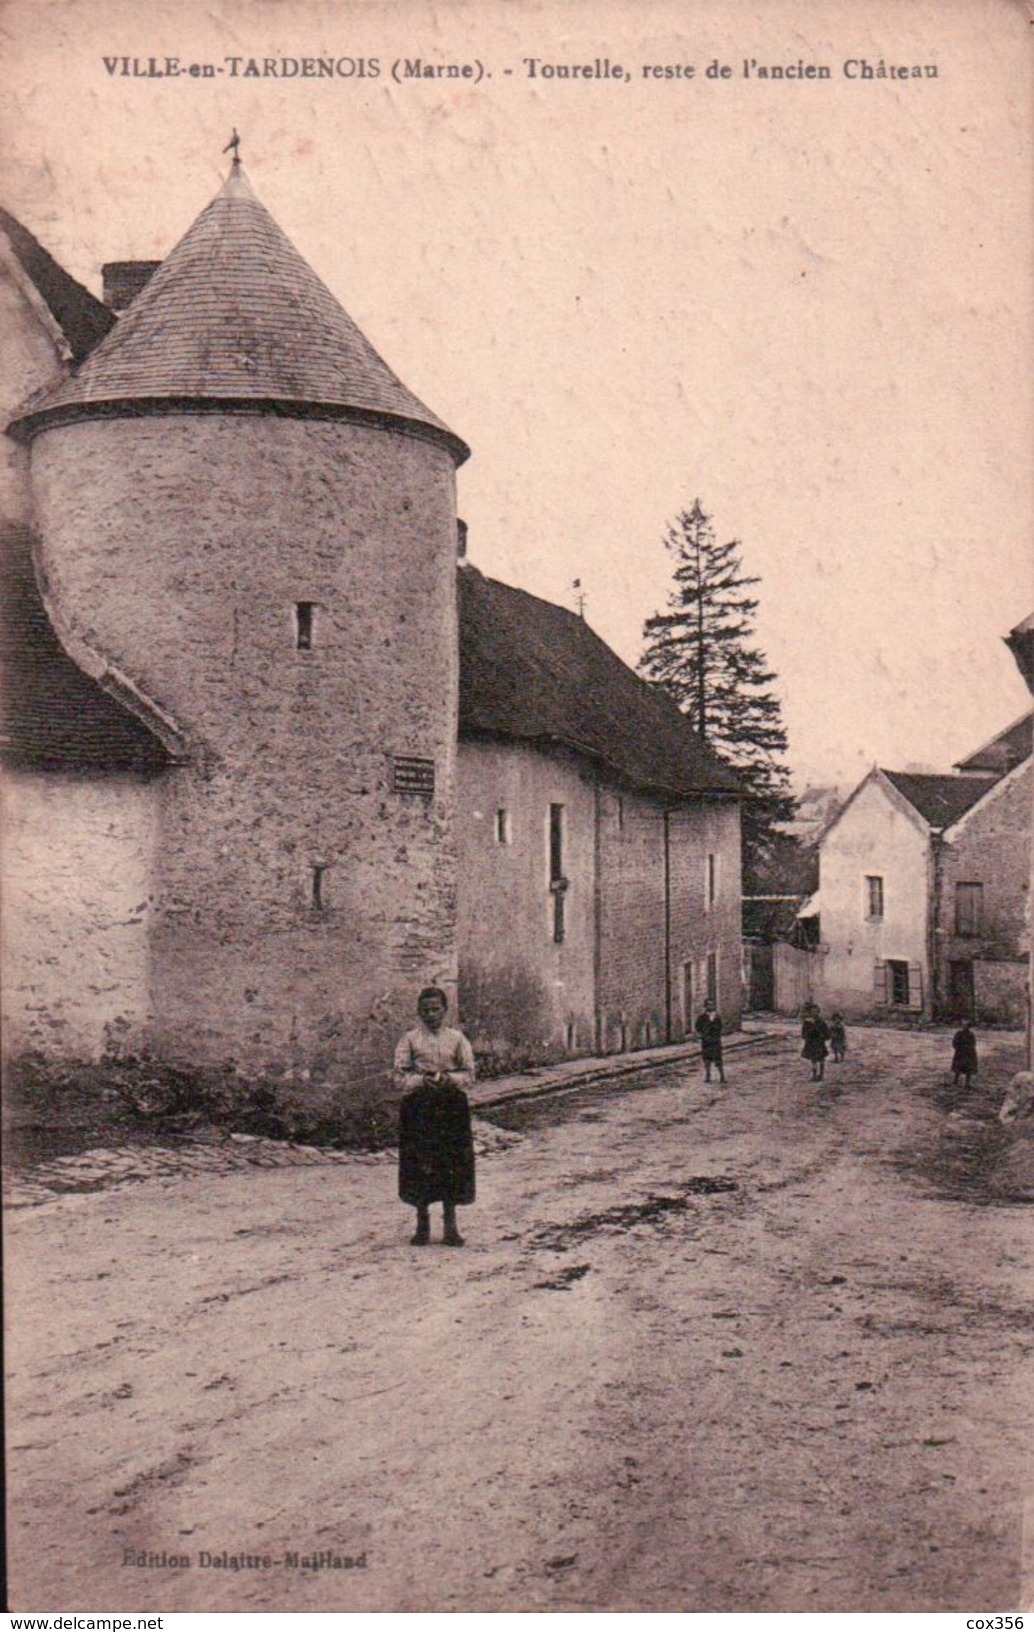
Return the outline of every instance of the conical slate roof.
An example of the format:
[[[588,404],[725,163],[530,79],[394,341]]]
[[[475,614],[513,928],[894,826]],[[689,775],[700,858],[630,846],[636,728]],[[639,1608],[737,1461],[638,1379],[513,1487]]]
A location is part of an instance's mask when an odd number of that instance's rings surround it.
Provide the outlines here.
[[[226,182],[102,342],[75,373],[31,403],[12,429],[27,437],[47,422],[112,413],[211,404],[263,405],[325,417],[359,418],[376,423],[401,422],[444,443],[459,463],[468,456],[468,448],[400,382],[258,200],[237,163]]]

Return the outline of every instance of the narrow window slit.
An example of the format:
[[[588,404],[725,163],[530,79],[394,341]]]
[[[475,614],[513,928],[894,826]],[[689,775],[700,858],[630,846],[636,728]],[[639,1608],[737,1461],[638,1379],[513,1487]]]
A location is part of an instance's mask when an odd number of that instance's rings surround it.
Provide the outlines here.
[[[312,904],[315,911],[322,911],[325,905],[324,896],[324,882],[328,867],[324,865],[315,865],[312,870]]]
[[[298,601],[295,606],[296,626],[296,642],[298,650],[311,650],[313,646],[315,602],[307,601]]]

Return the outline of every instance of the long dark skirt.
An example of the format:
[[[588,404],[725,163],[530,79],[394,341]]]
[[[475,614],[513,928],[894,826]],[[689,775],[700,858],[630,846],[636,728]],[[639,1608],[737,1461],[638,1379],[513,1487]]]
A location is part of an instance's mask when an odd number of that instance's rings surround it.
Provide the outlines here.
[[[830,1033],[823,1021],[809,1023],[803,1031],[804,1043],[802,1050],[802,1057],[814,1063],[819,1063],[827,1058],[828,1054],[827,1043]]]
[[[407,1205],[421,1206],[440,1201],[465,1205],[475,1201],[475,1164],[469,1103],[465,1092],[450,1084],[434,1086],[423,1085],[405,1094],[399,1107],[399,1196]]]

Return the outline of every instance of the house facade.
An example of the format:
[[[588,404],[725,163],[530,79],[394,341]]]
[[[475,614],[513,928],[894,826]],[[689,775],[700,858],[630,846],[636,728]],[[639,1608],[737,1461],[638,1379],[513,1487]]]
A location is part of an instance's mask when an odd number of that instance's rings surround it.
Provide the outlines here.
[[[970,1015],[980,1020],[1019,1025],[1024,1023],[1029,952],[1029,899],[1031,856],[1031,812],[1034,799],[1034,759],[1028,757],[1000,779],[947,832],[937,854],[937,889],[935,999],[937,1012],[945,1016]]]
[[[129,1051],[291,1075],[319,1096],[382,1093],[393,1043],[425,981],[461,994],[461,1017],[478,1037],[575,1053],[682,1035],[684,1006],[710,981],[731,1024],[738,1017],[738,787],[689,728],[573,616],[457,565],[456,472],[467,446],[399,382],[260,204],[236,161],[225,187],[117,316],[73,282],[17,223],[3,221],[5,316],[3,526],[7,671],[4,692],[5,1049],[76,1060]],[[518,659],[542,621],[564,662],[549,682]],[[637,742],[613,751],[621,720],[632,718]],[[619,811],[620,845],[606,824]]]
[[[872,770],[819,838],[819,891],[802,913],[818,920],[812,986],[815,1000],[854,1018],[900,1015],[926,1019],[970,1017],[985,1023],[1022,1024],[1028,955],[1027,901],[1030,866],[1030,808],[1034,763],[1028,758],[1003,775],[973,769],[953,777]]]

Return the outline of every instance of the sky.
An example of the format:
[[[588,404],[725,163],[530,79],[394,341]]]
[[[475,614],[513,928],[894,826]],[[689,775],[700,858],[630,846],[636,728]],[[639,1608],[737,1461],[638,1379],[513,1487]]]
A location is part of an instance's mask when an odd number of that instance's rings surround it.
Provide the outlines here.
[[[1031,367],[1034,141],[1030,26],[1019,0],[767,0],[764,6],[739,0],[467,0],[3,0],[0,27],[5,93],[0,119],[3,201],[73,273],[97,292],[104,260],[163,257],[222,184],[233,126],[253,189],[394,370],[473,449],[458,486],[475,566],[571,607],[580,578],[592,627],[634,665],[645,619],[664,604],[672,568],[662,543],[668,523],[697,497],[761,581],[757,638],[777,673],[795,780],[853,784],[872,765],[945,769],[1021,714],[1030,699],[1001,637],[1034,607],[1034,371]],[[765,79],[743,63],[829,66],[830,77]],[[467,78],[405,74],[415,64],[470,66]],[[333,78],[306,78],[305,58],[333,59]],[[925,72],[878,78],[879,63]],[[151,77],[169,55],[181,73]],[[191,63],[223,70],[191,78]]]

